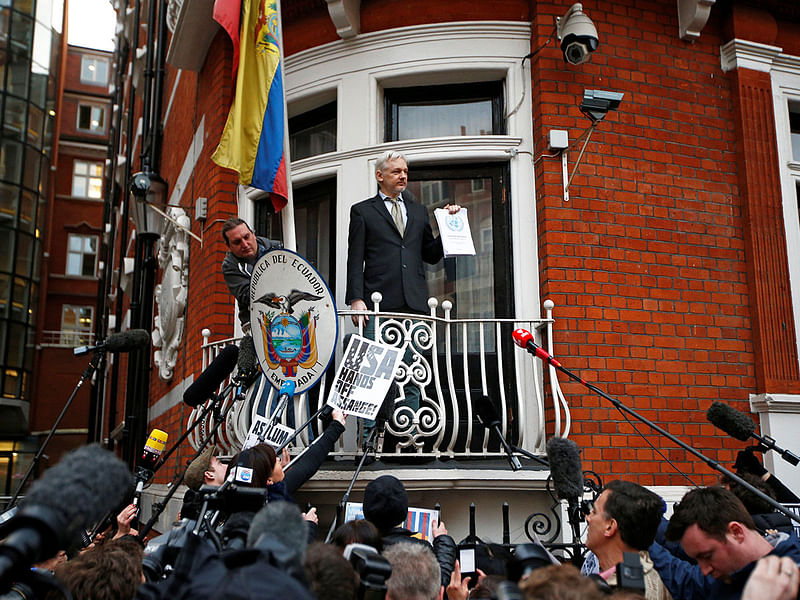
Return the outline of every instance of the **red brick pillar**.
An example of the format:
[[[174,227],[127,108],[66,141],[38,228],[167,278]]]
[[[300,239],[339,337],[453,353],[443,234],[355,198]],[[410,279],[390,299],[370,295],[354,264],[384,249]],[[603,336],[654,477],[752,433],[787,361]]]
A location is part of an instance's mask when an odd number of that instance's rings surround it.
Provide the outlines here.
[[[735,102],[735,124],[740,142],[738,150],[739,182],[741,194],[745,250],[747,255],[748,283],[753,333],[757,387],[758,393],[800,393],[800,376],[796,340],[796,328],[793,316],[780,182],[780,176],[770,74],[740,67],[733,74],[733,94]]]

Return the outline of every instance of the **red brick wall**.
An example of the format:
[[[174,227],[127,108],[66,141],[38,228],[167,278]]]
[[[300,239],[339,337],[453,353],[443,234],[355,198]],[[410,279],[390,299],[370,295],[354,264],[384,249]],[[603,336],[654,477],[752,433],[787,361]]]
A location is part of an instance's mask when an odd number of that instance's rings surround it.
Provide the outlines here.
[[[546,159],[536,174],[542,297],[555,300],[556,348],[564,365],[691,445],[725,464],[733,461],[735,444],[706,422],[703,413],[713,400],[723,400],[748,413],[747,395],[755,390],[754,362],[741,204],[738,182],[731,77],[720,71],[719,46],[725,42],[713,14],[699,41],[692,44],[679,41],[675,5],[663,2],[583,3],[598,29],[601,44],[589,63],[576,67],[565,65],[558,50],[543,50],[533,61],[534,137],[538,153],[547,152],[545,137],[550,128],[568,129],[573,142],[591,122],[576,109],[585,89],[605,89],[626,93],[618,112],[612,112],[595,130],[572,185],[569,203],[561,198],[560,162]],[[584,466],[607,476],[633,476],[642,484],[686,484],[610,405],[572,382],[563,385],[572,409],[574,439],[583,449]],[[645,425],[636,426],[683,471],[695,475],[710,470]],[[563,5],[538,3],[536,16],[538,43],[543,43],[552,31],[553,17],[563,12]],[[569,152],[570,173],[581,146]]]
[[[191,375],[197,376],[201,372],[202,358],[199,350],[203,341],[201,331],[206,327],[211,329],[213,341],[233,335],[233,300],[224,283],[220,267],[226,251],[221,235],[221,221],[237,214],[236,193],[237,177],[234,172],[218,167],[211,159],[225,124],[232,95],[233,82],[231,77],[232,47],[225,33],[221,31],[211,44],[203,70],[197,74],[183,70],[173,101],[170,117],[165,126],[160,174],[168,181],[170,194],[180,172],[200,121],[204,119],[204,144],[190,181],[182,195],[181,202],[192,219],[192,232],[203,238],[202,247],[195,239],[190,242],[189,292],[184,339],[173,377],[169,382],[164,382],[154,373],[151,388],[151,403],[156,402],[179,383]],[[172,443],[181,435],[191,409],[181,403],[150,424],[168,432]],[[170,480],[192,451],[187,441],[158,476],[160,482]],[[194,205],[197,197],[208,197],[208,217],[204,223],[194,220]],[[169,66],[165,83],[166,99],[172,93],[176,71]]]

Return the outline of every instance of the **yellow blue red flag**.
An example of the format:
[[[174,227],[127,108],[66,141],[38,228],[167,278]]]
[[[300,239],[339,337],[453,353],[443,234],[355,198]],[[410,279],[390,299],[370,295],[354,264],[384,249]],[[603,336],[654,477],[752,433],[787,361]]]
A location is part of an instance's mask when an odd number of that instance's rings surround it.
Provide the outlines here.
[[[285,104],[278,30],[278,0],[244,0],[240,34],[239,62],[235,96],[218,146],[211,159],[220,166],[233,169],[239,173],[239,183],[270,192],[275,209],[279,210],[286,205],[288,193],[284,149],[284,122]]]

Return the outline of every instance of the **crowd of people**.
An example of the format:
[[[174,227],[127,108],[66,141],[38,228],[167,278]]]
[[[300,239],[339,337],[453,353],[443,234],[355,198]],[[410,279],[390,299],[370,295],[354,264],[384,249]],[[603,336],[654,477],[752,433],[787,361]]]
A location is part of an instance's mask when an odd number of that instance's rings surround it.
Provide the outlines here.
[[[541,546],[533,552],[510,549],[508,565],[476,555],[475,574],[462,574],[458,545],[442,523],[434,524],[432,544],[403,527],[408,513],[408,497],[404,484],[392,474],[381,475],[367,484],[363,496],[363,519],[344,522],[322,542],[314,509],[302,513],[291,496],[317,470],[344,429],[345,416],[336,411],[330,424],[309,451],[290,465],[267,444],[257,444],[224,461],[213,446],[188,465],[183,508],[174,529],[142,543],[134,527],[137,508],[130,503],[120,510],[112,527],[98,533],[84,549],[68,557],[64,552],[31,567],[32,577],[17,581],[0,595],[0,600],[71,597],[76,600],[266,598],[309,600],[468,600],[482,598],[541,600],[590,600],[609,597],[654,600],[789,600],[797,597],[800,580],[800,543],[790,522],[778,513],[751,513],[771,507],[756,503],[747,509],[748,496],[727,478],[720,485],[691,489],[666,518],[666,502],[654,492],[630,481],[611,480],[586,508],[585,554],[581,571],[571,564],[562,564]],[[221,503],[208,502],[226,488],[233,491]]]

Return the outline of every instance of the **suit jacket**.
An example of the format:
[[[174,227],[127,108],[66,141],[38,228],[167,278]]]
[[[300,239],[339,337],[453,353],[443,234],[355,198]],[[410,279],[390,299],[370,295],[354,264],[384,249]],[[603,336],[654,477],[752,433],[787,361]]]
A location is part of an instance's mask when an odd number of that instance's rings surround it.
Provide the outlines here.
[[[351,207],[348,244],[346,304],[351,304],[354,300],[361,299],[372,309],[371,295],[375,290],[382,293],[381,309],[390,311],[406,306],[420,313],[428,312],[427,302],[428,292],[423,262],[434,264],[443,258],[442,244],[438,237],[434,237],[426,208],[410,199],[408,194],[404,193],[403,198],[406,208],[407,218],[403,237],[399,232],[380,194],[356,204]]]

